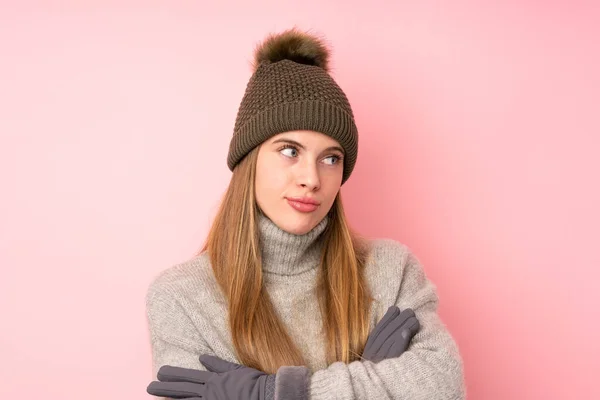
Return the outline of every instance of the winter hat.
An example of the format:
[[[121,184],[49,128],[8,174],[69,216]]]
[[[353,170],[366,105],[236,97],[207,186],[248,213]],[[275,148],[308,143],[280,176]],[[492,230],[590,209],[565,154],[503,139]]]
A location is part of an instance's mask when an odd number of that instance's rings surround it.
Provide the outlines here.
[[[296,130],[313,130],[327,135],[338,141],[344,150],[344,168],[342,184],[349,178],[356,162],[358,147],[358,134],[352,110],[346,95],[329,74],[329,50],[319,38],[293,28],[278,34],[271,34],[256,48],[254,56],[253,73],[248,83],[238,111],[233,134],[230,144],[227,162],[229,169],[233,171],[238,162],[254,148],[276,134]]]

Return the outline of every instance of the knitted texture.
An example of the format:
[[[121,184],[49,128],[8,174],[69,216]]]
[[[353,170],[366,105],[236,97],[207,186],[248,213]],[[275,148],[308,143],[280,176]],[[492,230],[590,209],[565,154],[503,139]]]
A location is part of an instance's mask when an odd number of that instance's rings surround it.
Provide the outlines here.
[[[267,376],[265,387],[264,400],[275,400],[275,387],[276,375],[272,374],[271,374]]]
[[[285,59],[277,62],[261,62],[249,81],[238,112],[234,128],[234,133],[230,143],[227,164],[232,171],[239,161],[255,147],[276,134],[296,130],[313,130],[327,135],[338,141],[345,152],[342,185],[349,177],[356,162],[358,150],[358,134],[352,110],[346,95],[326,70],[318,66],[304,64]]]
[[[264,286],[279,318],[300,350],[312,375],[308,381],[310,400],[350,399],[465,399],[462,360],[456,343],[437,313],[438,299],[435,287],[427,278],[419,261],[405,245],[391,239],[375,239],[370,242],[370,255],[365,268],[367,282],[375,300],[370,311],[370,331],[393,304],[401,309],[412,308],[421,326],[406,352],[399,357],[375,363],[363,359],[347,364],[340,362],[329,364],[326,359],[325,348],[326,341],[316,291],[319,258],[315,256],[327,221],[320,223],[310,232],[304,235],[293,235],[283,231],[268,218],[261,215],[259,225],[263,257]],[[153,380],[161,365],[167,365],[206,370],[199,360],[201,354],[213,355],[228,361],[238,363],[229,328],[227,303],[214,277],[209,257],[205,253],[167,269],[154,279],[147,292],[147,312],[151,343],[153,366]],[[275,393],[285,391],[283,386],[275,389]]]

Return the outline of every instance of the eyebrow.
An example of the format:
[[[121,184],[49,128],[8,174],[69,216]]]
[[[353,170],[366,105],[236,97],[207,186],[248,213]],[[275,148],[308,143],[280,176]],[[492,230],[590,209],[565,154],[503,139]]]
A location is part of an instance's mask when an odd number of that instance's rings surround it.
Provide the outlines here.
[[[276,140],[272,142],[272,144],[281,143],[279,142],[292,144],[304,150],[306,149],[305,146],[294,140],[281,138]],[[345,154],[344,150],[341,147],[337,146],[331,146],[327,148],[322,151],[325,152],[333,150],[337,150],[343,154]]]

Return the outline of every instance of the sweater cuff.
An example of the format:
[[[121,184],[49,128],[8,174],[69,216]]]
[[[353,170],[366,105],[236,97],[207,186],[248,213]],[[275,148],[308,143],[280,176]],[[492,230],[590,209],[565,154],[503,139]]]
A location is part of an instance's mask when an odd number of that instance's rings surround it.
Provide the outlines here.
[[[309,368],[302,366],[281,366],[277,372],[275,382],[275,400],[308,400],[309,374]]]

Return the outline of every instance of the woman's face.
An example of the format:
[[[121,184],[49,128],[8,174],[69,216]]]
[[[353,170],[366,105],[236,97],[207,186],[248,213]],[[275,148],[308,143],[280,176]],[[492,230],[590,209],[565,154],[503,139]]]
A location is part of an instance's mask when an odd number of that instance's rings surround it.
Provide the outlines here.
[[[341,186],[343,174],[343,150],[336,140],[319,132],[303,130],[285,132],[272,137],[260,145],[256,169],[255,194],[258,205],[265,215],[279,227],[287,232],[300,235],[306,233],[316,226],[326,215],[330,209]]]

